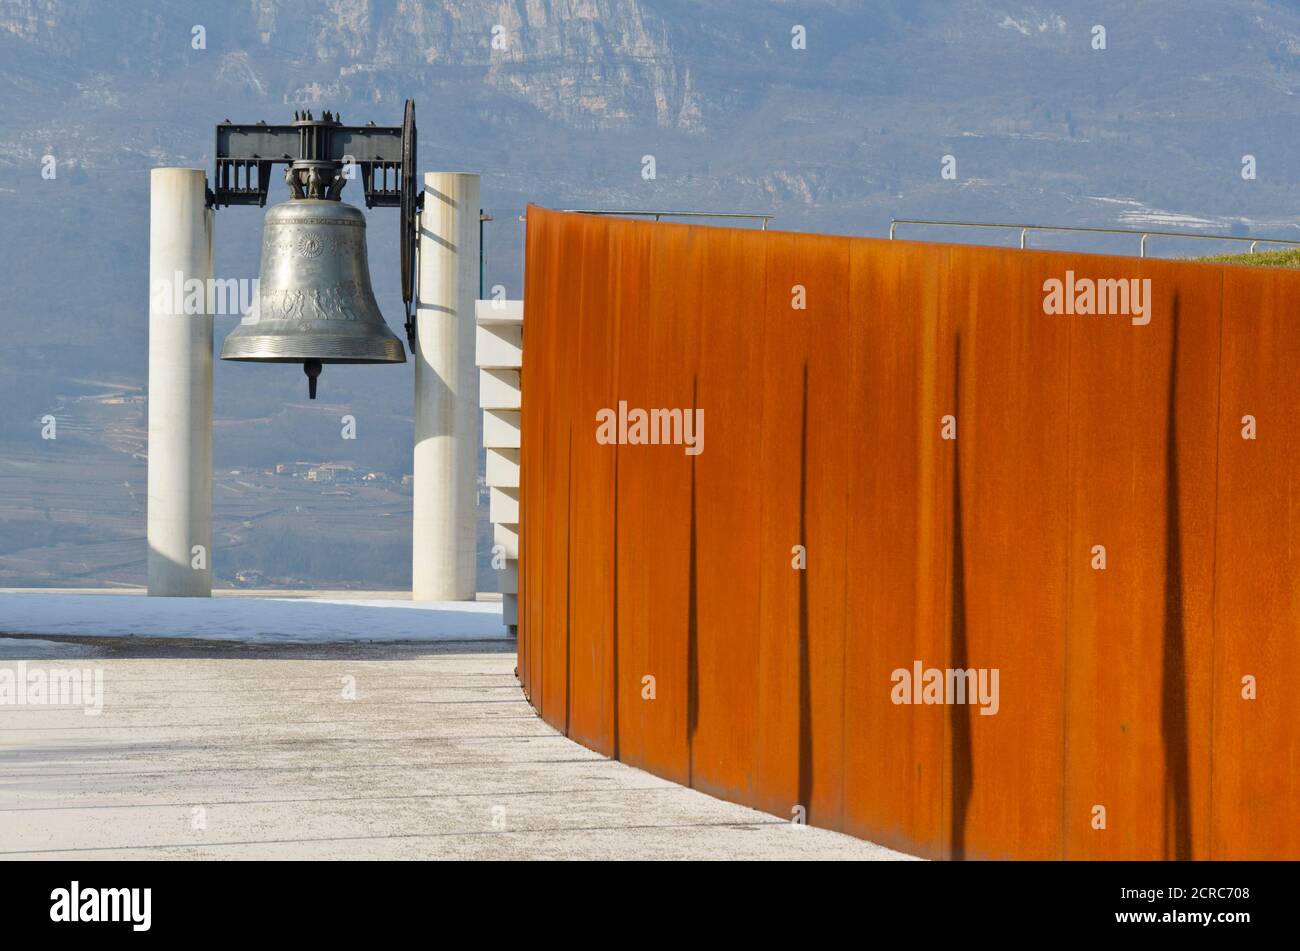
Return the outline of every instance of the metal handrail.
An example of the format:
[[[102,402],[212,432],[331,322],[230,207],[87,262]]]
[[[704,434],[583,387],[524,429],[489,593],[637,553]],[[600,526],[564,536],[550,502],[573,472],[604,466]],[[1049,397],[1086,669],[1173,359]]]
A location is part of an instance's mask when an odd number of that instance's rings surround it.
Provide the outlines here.
[[[604,215],[651,216],[657,221],[662,217],[694,217],[762,220],[761,230],[767,230],[767,223],[776,216],[769,214],[730,213],[695,212],[687,211],[622,210],[567,209],[560,209],[567,213],[574,213]]]
[[[963,227],[1020,230],[1020,249],[1026,248],[1027,233],[1031,231],[1076,232],[1141,235],[1140,257],[1145,257],[1148,237],[1157,236],[1245,242],[1250,242],[1249,253],[1254,253],[1257,244],[1264,243],[1300,246],[1300,239],[1255,238],[1231,235],[1206,234],[1144,229],[1132,229],[1074,226],[1055,226],[938,220],[930,219],[891,218],[889,239],[893,241],[897,225],[904,224],[951,227]]]

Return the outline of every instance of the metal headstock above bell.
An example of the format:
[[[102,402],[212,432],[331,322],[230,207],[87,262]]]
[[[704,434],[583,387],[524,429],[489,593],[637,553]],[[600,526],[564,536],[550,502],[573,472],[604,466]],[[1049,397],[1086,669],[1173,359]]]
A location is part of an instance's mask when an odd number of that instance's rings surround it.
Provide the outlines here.
[[[408,103],[406,124],[400,130],[343,126],[328,112],[318,121],[308,113],[298,114],[292,127],[218,125],[218,203],[253,203],[254,198],[265,201],[268,160],[230,158],[242,149],[274,147],[275,137],[292,129],[296,134],[299,158],[289,161],[285,176],[292,198],[269,209],[265,220],[258,291],[252,310],[225,339],[220,356],[224,360],[302,364],[309,380],[309,397],[315,399],[317,378],[324,364],[401,363],[406,359],[403,343],[388,327],[375,300],[368,268],[365,215],[339,198],[348,178],[339,148],[355,146],[370,134],[398,132],[402,133],[402,172],[414,159],[414,108]],[[408,228],[408,203],[396,177],[392,191],[387,189],[388,172],[394,163],[382,158],[391,146],[381,143],[361,166],[368,204],[400,204],[403,210],[403,236]],[[239,168],[258,164],[259,190],[239,181]],[[375,171],[383,172],[383,188],[375,187]],[[404,295],[410,308],[404,258]]]

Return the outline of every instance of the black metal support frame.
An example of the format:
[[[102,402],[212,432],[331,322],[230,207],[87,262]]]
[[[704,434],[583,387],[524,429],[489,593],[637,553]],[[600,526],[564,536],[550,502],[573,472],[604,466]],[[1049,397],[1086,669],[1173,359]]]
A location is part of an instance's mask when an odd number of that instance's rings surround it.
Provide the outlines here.
[[[411,308],[416,295],[418,214],[424,200],[416,174],[417,142],[413,100],[407,99],[402,126],[343,125],[336,114],[326,112],[317,120],[308,112],[296,113],[293,124],[281,125],[233,123],[227,120],[216,125],[213,186],[208,189],[208,204],[215,209],[232,205],[266,205],[272,166],[286,165],[286,180],[295,197],[337,198],[348,180],[360,179],[367,208],[394,207],[400,210],[401,277],[408,345],[414,355],[416,326]],[[326,169],[331,173],[323,177],[318,170]]]

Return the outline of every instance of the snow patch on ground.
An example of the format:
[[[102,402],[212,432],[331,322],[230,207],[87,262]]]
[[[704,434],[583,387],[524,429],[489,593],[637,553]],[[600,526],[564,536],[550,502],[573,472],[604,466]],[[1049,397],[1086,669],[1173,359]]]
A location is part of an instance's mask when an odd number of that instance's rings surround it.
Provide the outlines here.
[[[1155,210],[1123,212],[1120,217],[1123,224],[1127,226],[1150,226],[1162,229],[1181,228],[1197,229],[1220,228],[1225,227],[1221,221],[1180,213]]]
[[[240,598],[153,598],[142,596],[48,593],[0,593],[0,633],[120,637],[176,637],[256,643],[378,642],[507,639],[500,602],[419,602],[392,600],[362,600],[246,597]]]
[[[28,638],[6,638],[0,634],[0,660],[73,659],[98,656],[100,648],[87,646],[81,643],[59,642]]]
[[[1225,228],[1229,226],[1229,220],[1220,218],[1210,218],[1153,208],[1135,200],[1100,196],[1086,196],[1089,200],[1101,203],[1126,206],[1126,210],[1120,212],[1119,218],[1121,226],[1149,226],[1164,229],[1179,227],[1192,229]]]

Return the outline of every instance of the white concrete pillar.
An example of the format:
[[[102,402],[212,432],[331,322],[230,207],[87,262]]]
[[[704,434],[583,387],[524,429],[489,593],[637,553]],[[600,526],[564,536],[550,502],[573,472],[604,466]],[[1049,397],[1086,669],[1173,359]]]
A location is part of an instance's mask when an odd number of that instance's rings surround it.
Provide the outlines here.
[[[415,365],[415,440],[413,478],[413,530],[412,593],[414,600],[471,600],[476,594],[476,559],[478,379],[475,361],[475,301],[478,297],[480,188],[477,173],[438,172],[425,174],[419,245],[419,287]]]
[[[151,171],[150,222],[150,299],[149,322],[147,563],[148,594],[152,596],[210,597],[211,593],[213,353],[213,319],[206,311],[207,289],[213,270],[212,246],[213,214],[206,206],[206,178],[203,169],[158,168]],[[203,292],[200,313],[186,313],[186,281],[199,280]]]

